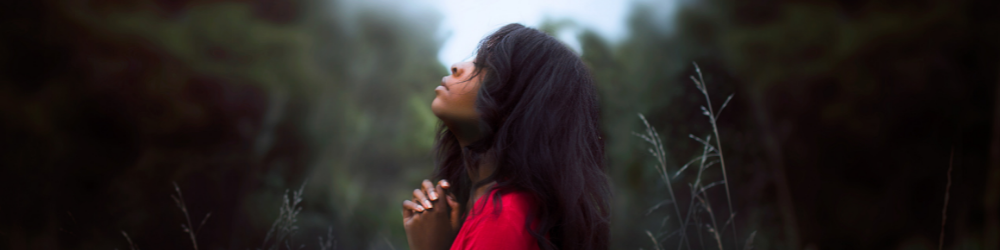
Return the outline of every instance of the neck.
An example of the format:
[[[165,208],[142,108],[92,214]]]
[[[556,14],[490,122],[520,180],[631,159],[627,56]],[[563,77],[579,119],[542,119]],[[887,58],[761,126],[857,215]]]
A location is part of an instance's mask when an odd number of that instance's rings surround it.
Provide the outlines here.
[[[478,167],[474,170],[470,168],[468,172],[471,183],[476,184],[490,177],[496,171],[496,165],[494,157],[492,157],[492,151],[487,151],[479,162]],[[491,181],[484,185],[477,187],[471,191],[471,195],[467,207],[471,208],[481,196],[486,195],[487,191],[496,184],[496,181]]]
[[[477,122],[446,121],[445,120],[445,125],[448,129],[448,131],[454,135],[462,147],[465,147],[478,140],[480,136],[479,129]]]
[[[478,140],[480,136],[479,128],[477,122],[445,121],[445,126],[447,126],[450,133],[454,135],[463,148]],[[469,168],[467,172],[472,184],[476,184],[490,177],[495,172],[496,168],[495,159],[492,155],[492,151],[486,151],[483,155],[476,168]],[[484,196],[489,189],[496,184],[494,180],[488,183],[470,190],[471,194],[466,207],[471,208],[480,197]]]

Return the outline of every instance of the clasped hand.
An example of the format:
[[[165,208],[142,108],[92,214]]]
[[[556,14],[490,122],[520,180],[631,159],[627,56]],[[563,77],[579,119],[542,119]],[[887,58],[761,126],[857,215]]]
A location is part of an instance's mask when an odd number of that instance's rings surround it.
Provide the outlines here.
[[[446,180],[440,180],[436,186],[429,180],[424,179],[420,188],[413,190],[413,200],[404,200],[402,205],[403,223],[410,248],[416,250],[442,250],[450,248],[460,228],[459,221],[460,207],[454,196],[446,192],[450,185]]]

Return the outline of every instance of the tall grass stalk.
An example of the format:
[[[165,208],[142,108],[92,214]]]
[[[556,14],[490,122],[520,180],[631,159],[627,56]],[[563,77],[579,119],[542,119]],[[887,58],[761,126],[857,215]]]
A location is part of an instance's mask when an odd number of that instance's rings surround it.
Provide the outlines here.
[[[300,188],[289,196],[289,190],[285,191],[282,204],[279,208],[279,215],[270,228],[259,250],[265,249],[270,250],[289,249],[303,249],[305,245],[300,245],[296,248],[293,248],[292,236],[297,232],[298,228],[296,225],[298,216],[302,209],[300,205],[302,201],[302,195],[304,191],[305,184],[304,182]],[[189,237],[195,250],[199,249],[196,237],[197,232],[205,225],[212,213],[208,213],[202,220],[198,227],[193,227],[190,218],[182,192],[176,182],[173,182],[176,194],[172,194],[171,197],[184,216],[186,224],[182,223],[182,229]],[[322,250],[331,250],[336,249],[335,242],[333,236],[332,227],[330,227],[326,238],[319,236],[319,248]],[[122,235],[126,238],[130,250],[138,250],[137,246],[125,231],[121,231]]]
[[[717,111],[713,106],[701,70],[695,62],[697,77],[690,77],[699,91],[703,94],[707,105],[700,107],[703,115],[707,116],[712,127],[712,133],[704,138],[688,135],[703,146],[702,154],[684,164],[672,176],[666,165],[666,156],[660,136],[643,115],[638,115],[646,127],[645,134],[632,133],[641,138],[651,145],[648,151],[656,158],[658,164],[654,167],[665,182],[677,217],[680,218],[680,227],[675,233],[679,233],[680,239],[676,248],[680,249],[684,246],[691,250],[691,244],[687,234],[687,227],[693,222],[697,230],[700,244],[704,249],[705,245],[702,234],[704,226],[716,245],[720,250],[724,248],[722,243],[723,233],[726,227],[731,227],[734,240],[735,249],[739,249],[738,236],[735,223],[735,211],[733,207],[728,178],[717,123],[719,117],[721,113],[732,99],[733,95],[729,95]],[[697,166],[697,173],[693,182],[689,184],[691,198],[688,204],[686,215],[682,217],[673,187],[672,179],[676,178],[691,166]],[[717,218],[707,195],[707,190],[721,184],[726,190],[726,198],[729,214],[720,228]],[[702,180],[705,170],[717,164],[721,167],[723,180],[706,184]],[[647,231],[656,249],[662,249],[659,238]],[[756,230],[747,239],[744,249],[751,249]],[[702,225],[700,212],[705,212],[711,224]],[[661,207],[662,202],[651,208],[650,212]]]
[[[265,238],[260,249],[275,250],[279,250],[283,245],[287,250],[296,249],[291,246],[294,245],[292,236],[298,231],[297,218],[302,209],[300,205],[305,185],[304,182],[298,191],[293,191],[290,198],[287,189],[283,197],[283,202],[279,209],[279,217],[274,221]],[[297,248],[303,248],[301,246]]]
[[[642,120],[646,127],[645,134],[632,133],[635,135],[643,139],[652,145],[648,150],[657,160],[658,164],[654,167],[659,173],[661,178],[666,182],[669,194],[670,194],[670,203],[672,203],[678,219],[681,218],[679,208],[676,201],[669,172],[667,169],[665,151],[662,145],[662,141],[654,128],[650,125],[645,117],[641,113],[637,115]],[[680,231],[681,233],[682,243],[685,236],[685,232],[686,226],[682,223]],[[654,236],[653,238],[657,248],[660,249],[658,242]],[[653,237],[651,233],[647,232],[651,237]],[[690,243],[688,243],[688,249],[690,249]]]
[[[318,237],[319,245],[321,250],[332,250],[336,249],[334,245],[335,243],[333,239],[334,238],[333,236],[332,227],[328,228],[327,238],[325,239],[321,236]]]
[[[186,223],[181,225],[184,232],[188,234],[190,239],[192,242],[194,250],[198,250],[198,244],[196,239],[196,235],[205,224],[212,213],[207,213],[197,228],[193,228],[191,222],[190,217],[185,204],[182,193],[179,187],[176,182],[172,182],[175,188],[176,195],[171,195],[171,197],[174,201],[183,214],[185,218]]]
[[[705,83],[702,73],[697,63],[692,62],[698,75],[698,80],[693,76],[689,76],[695,83],[697,87],[705,97],[707,106],[707,111],[705,110],[705,106],[702,106],[703,114],[709,117],[713,132],[716,138],[716,146],[718,154],[725,188],[727,197],[727,202],[730,214],[729,220],[734,220],[735,214],[732,204],[732,200],[722,148],[721,141],[717,126],[717,119],[734,95],[731,93],[720,107],[718,113],[715,113]],[[738,238],[735,221],[732,221],[732,230],[734,238]]]
[[[128,235],[125,231],[121,231],[122,234],[126,239],[129,245],[129,249],[132,250],[138,250],[138,247],[136,246]]]
[[[947,174],[947,180],[945,193],[944,198],[944,203],[942,211],[942,217],[940,234],[939,241],[939,250],[943,250],[944,239],[945,235],[945,225],[947,217],[947,209],[949,200],[949,196],[951,184],[951,176],[953,163],[954,151],[952,147],[949,159],[949,164]]]

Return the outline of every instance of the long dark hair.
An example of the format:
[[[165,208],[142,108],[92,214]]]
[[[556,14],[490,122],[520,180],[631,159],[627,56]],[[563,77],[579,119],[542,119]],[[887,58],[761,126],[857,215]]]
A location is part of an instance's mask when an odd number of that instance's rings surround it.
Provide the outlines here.
[[[538,204],[536,213],[525,222],[527,227],[534,218],[538,221],[536,230],[529,229],[542,249],[608,249],[610,194],[608,181],[604,171],[604,146],[599,129],[599,109],[594,85],[588,69],[577,55],[562,43],[543,32],[517,24],[508,24],[481,41],[474,63],[475,67],[474,75],[482,74],[483,80],[476,101],[476,108],[480,118],[479,125],[482,137],[477,141],[465,147],[460,146],[456,138],[443,125],[439,126],[436,148],[436,177],[450,180],[453,184],[453,193],[464,208],[473,189],[493,181],[497,183],[493,188],[501,191],[519,189],[531,193]],[[497,169],[488,179],[472,184],[467,173],[472,168],[476,168],[481,160],[491,160]]]

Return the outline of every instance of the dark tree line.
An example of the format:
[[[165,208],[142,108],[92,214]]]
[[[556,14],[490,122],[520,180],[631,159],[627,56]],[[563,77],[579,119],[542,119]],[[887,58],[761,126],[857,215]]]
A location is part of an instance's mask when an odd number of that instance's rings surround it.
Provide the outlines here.
[[[192,247],[180,224],[189,224],[170,196],[177,182],[193,221],[212,214],[197,235],[200,249],[260,248],[269,228],[278,216],[284,190],[305,186],[294,239],[312,250],[330,227],[338,249],[406,249],[397,206],[418,181],[430,176],[432,139],[437,120],[428,109],[434,87],[446,70],[437,60],[439,15],[415,3],[379,6],[351,1],[41,1],[0,3],[0,237],[0,246],[9,249],[127,249],[122,230],[142,249]],[[645,231],[667,232],[678,227],[669,207],[650,210],[668,196],[641,139],[630,134],[645,128],[635,114],[644,113],[663,138],[668,164],[674,171],[704,149],[688,136],[704,137],[713,131],[699,108],[705,101],[689,78],[699,63],[716,108],[730,92],[735,95],[718,122],[736,214],[737,236],[724,232],[725,247],[742,244],[754,230],[756,249],[932,249],[938,245],[948,168],[953,167],[943,246],[953,249],[997,249],[1000,186],[1000,127],[998,121],[998,4],[991,1],[681,1],[673,17],[664,18],[639,2],[629,16],[627,36],[615,44],[591,31],[580,32],[581,52],[599,83],[610,174],[615,187],[613,249],[654,248]],[[554,33],[571,25],[572,21],[543,23],[543,29]],[[708,190],[711,204],[725,204],[724,190]],[[673,185],[683,191],[693,176],[684,172]],[[678,237],[664,236],[658,239],[672,250]],[[710,169],[706,178],[720,179],[718,169]],[[714,245],[695,244],[693,249],[714,249]]]

